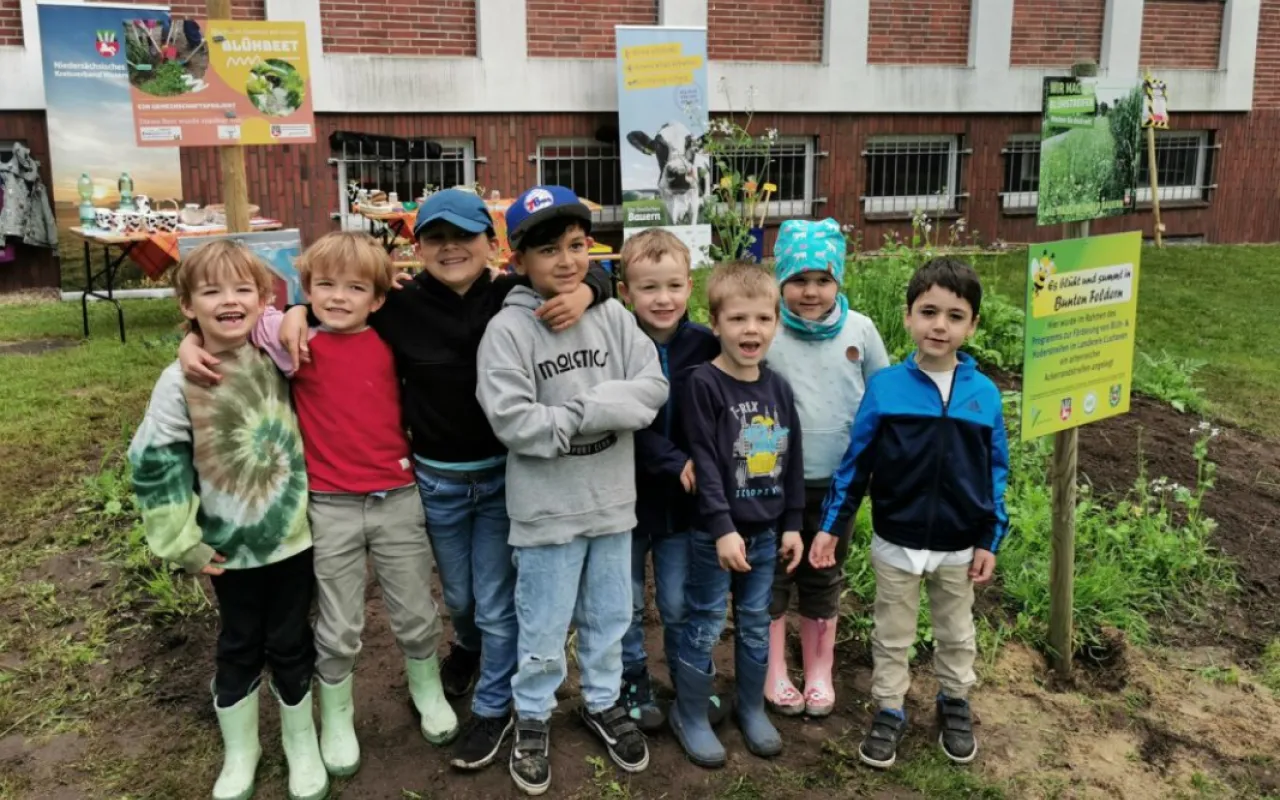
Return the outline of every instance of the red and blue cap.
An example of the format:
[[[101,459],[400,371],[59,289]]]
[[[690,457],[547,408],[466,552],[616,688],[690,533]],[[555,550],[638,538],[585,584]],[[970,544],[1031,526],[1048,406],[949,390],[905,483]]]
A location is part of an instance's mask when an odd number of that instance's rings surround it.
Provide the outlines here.
[[[508,239],[512,247],[518,249],[525,235],[534,227],[541,223],[554,218],[567,217],[577,220],[588,234],[591,229],[592,215],[590,210],[571,189],[561,186],[550,185],[533,187],[516,198],[506,211],[507,231]]]

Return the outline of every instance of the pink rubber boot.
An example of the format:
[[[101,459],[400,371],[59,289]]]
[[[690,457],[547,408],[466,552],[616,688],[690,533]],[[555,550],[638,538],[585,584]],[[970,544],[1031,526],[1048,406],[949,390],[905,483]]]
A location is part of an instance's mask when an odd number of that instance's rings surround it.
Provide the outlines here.
[[[804,711],[810,717],[826,717],[832,713],[835,703],[835,695],[832,674],[833,670],[835,637],[838,618],[816,620],[801,617],[801,634],[805,676]]]
[[[768,666],[764,690],[766,704],[770,710],[785,716],[798,716],[805,712],[805,701],[803,696],[790,680],[786,662],[786,620],[785,616],[771,622],[770,628],[770,640]]]

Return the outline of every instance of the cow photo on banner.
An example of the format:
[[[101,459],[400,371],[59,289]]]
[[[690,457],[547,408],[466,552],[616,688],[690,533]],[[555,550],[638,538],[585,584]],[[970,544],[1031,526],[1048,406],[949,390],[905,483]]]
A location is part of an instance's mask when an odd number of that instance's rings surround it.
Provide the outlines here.
[[[708,264],[711,239],[707,205],[711,200],[711,160],[702,148],[709,125],[707,98],[706,29],[642,26],[616,26],[624,238],[648,227],[665,226],[689,247],[694,265]]]

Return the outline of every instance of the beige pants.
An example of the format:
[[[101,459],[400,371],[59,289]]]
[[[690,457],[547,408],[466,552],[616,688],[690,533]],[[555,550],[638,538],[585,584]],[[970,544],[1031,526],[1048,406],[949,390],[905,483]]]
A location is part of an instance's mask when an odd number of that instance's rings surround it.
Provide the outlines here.
[[[361,636],[364,624],[367,559],[371,556],[395,638],[406,657],[423,660],[435,654],[443,630],[430,589],[433,560],[426,529],[423,507],[415,485],[376,495],[312,493],[309,498],[309,516],[313,537],[319,613],[316,625],[317,672],[327,683],[339,683],[351,673],[361,646]]]
[[[976,679],[973,667],[976,654],[976,637],[972,611],[974,592],[967,565],[939,567],[935,572],[924,576],[915,575],[873,559],[876,581],[872,650],[874,662],[872,696],[881,709],[902,709],[910,682],[908,652],[916,639],[921,580],[926,582],[936,643],[934,658],[935,673],[942,690],[948,697],[966,698]]]

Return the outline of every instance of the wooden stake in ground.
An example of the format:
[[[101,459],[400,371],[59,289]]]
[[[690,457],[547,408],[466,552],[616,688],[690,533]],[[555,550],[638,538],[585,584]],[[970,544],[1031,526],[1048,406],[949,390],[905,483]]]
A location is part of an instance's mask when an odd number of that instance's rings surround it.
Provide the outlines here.
[[[1154,127],[1148,127],[1146,131],[1152,208],[1154,217],[1154,240],[1157,248],[1163,248],[1163,235],[1164,227],[1161,220],[1160,203],[1158,187],[1156,144],[1156,135]]]
[[[1050,586],[1049,643],[1055,655],[1054,667],[1061,678],[1069,678],[1073,667],[1075,519],[1077,495],[1078,427],[1055,433],[1051,478],[1052,484],[1052,538]],[[1064,238],[1083,238],[1089,236],[1089,221],[1064,224]]]
[[[225,206],[227,232],[233,233],[244,233],[250,231],[249,205],[244,154],[243,147],[236,145],[219,147],[223,202]],[[207,19],[228,20],[232,18],[231,4],[230,0],[206,0]],[[206,42],[209,33],[206,29],[205,34]]]

